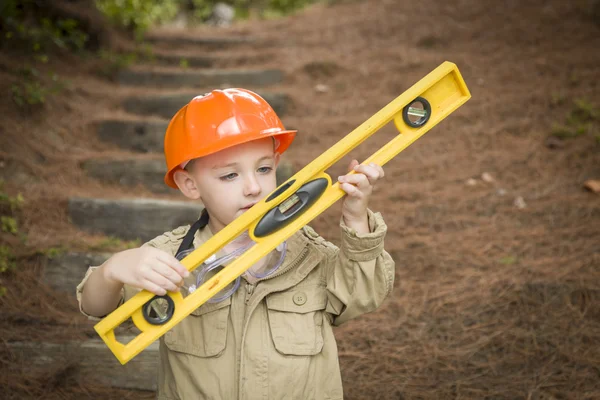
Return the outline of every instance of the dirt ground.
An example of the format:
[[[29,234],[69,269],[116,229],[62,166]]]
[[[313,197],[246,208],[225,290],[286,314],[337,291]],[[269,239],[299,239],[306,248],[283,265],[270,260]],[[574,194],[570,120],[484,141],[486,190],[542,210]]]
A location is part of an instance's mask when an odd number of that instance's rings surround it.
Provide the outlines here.
[[[228,29],[198,29],[207,36],[248,34],[259,39],[255,45],[203,53],[221,57],[220,67],[281,68],[287,73],[284,83],[271,89],[286,92],[294,102],[283,122],[300,132],[285,158],[298,170],[445,60],[456,63],[472,93],[472,99],[384,167],[387,175],[374,194],[371,208],[382,213],[389,227],[385,245],[397,263],[394,293],[379,310],[336,329],[345,394],[350,399],[600,399],[600,195],[584,188],[585,181],[600,178],[600,29],[587,13],[587,1],[532,0],[499,2],[464,0],[432,1],[381,0],[343,2],[333,6],[317,5],[291,17],[275,20],[242,22]],[[8,292],[1,298],[0,333],[2,340],[62,340],[94,336],[91,325],[80,316],[72,299],[65,299],[37,281],[41,270],[41,250],[60,246],[75,250],[88,249],[102,242],[102,236],[83,235],[69,224],[66,212],[67,197],[77,195],[108,197],[150,194],[140,187],[128,189],[101,184],[84,175],[77,163],[92,156],[120,153],[112,146],[98,141],[89,123],[95,119],[123,115],[118,106],[121,99],[140,90],[120,87],[96,74],[97,61],[60,59],[54,66],[71,79],[71,87],[51,100],[40,113],[17,110],[4,89],[0,106],[2,141],[0,156],[7,193],[22,193],[26,201],[19,221],[28,235],[28,245],[19,253],[20,269],[1,279]],[[19,394],[16,398],[78,399],[83,398],[152,398],[152,393],[112,390],[78,378],[76,364],[49,371],[36,371],[4,349],[0,353],[0,391]],[[388,126],[328,172],[335,177],[342,173],[351,158],[364,159],[397,132]],[[334,242],[338,241],[339,203],[311,223],[319,233]],[[559,125],[581,124],[583,134],[563,139],[552,138]],[[10,82],[15,61],[3,56],[0,81]],[[184,44],[180,48],[156,46],[155,52],[200,53]]]

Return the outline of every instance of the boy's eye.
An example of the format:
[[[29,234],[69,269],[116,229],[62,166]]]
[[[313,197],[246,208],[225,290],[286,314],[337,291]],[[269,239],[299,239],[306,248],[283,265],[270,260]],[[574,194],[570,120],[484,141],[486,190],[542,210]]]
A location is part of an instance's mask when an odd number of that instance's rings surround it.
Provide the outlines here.
[[[267,173],[273,170],[272,169],[272,168],[268,166],[263,166],[265,167],[261,167],[256,170],[260,173]]]
[[[220,180],[225,181],[229,181],[235,179],[237,177],[237,173],[231,173],[220,177]]]

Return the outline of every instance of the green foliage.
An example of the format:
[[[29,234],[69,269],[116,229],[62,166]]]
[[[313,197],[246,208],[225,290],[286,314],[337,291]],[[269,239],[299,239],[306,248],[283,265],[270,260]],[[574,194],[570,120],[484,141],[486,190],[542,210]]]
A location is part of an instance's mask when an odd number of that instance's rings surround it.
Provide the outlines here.
[[[140,44],[131,52],[117,52],[105,49],[100,49],[98,55],[103,62],[99,64],[99,71],[101,75],[111,78],[115,76],[118,71],[125,69],[138,62],[143,61],[155,63],[156,58],[152,50],[152,47],[145,44]]]
[[[12,252],[10,248],[4,245],[0,245],[0,274],[4,274],[4,273],[12,271],[16,268],[16,258]],[[0,297],[6,294],[6,288],[0,284]]]
[[[2,232],[12,235],[18,235],[22,237],[25,235],[19,235],[17,219],[18,215],[23,203],[23,198],[20,194],[16,196],[11,196],[5,192],[3,181],[0,179],[0,225],[2,229]],[[10,247],[0,241],[0,274],[9,272],[16,267],[16,257]],[[4,294],[6,290],[1,284],[0,287],[0,297]]]
[[[16,235],[18,232],[17,223],[15,218],[14,217],[4,216],[0,216],[0,221],[1,227],[3,232],[12,233],[10,234]]]
[[[20,107],[40,105],[44,104],[48,96],[62,91],[66,87],[66,82],[61,81],[56,73],[52,72],[48,73],[48,78],[44,81],[41,75],[37,69],[32,67],[22,68],[20,74],[21,79],[16,83],[11,86],[12,97],[14,102]]]
[[[279,11],[285,14],[293,12],[298,10],[311,4],[315,2],[315,0],[270,0],[269,4],[269,8],[273,10]]]
[[[4,192],[4,182],[0,179],[0,207],[3,209],[7,207],[12,213],[16,212],[21,209],[24,202],[24,198],[20,193],[14,197],[9,196],[8,194]]]
[[[103,12],[107,17],[119,25],[134,31],[139,39],[147,29],[156,24],[170,20],[176,15],[182,0],[96,0],[96,4],[99,10]]]
[[[103,75],[107,77],[114,77],[117,72],[130,66],[136,62],[138,57],[136,53],[118,53],[105,49],[101,49],[98,54],[99,56],[104,62],[100,64],[99,72]]]
[[[189,2],[184,0],[96,0],[97,7],[113,22],[134,32],[138,39],[152,26],[172,20],[180,11],[188,9]],[[250,9],[257,8],[266,16],[276,16],[288,14],[313,3],[318,0],[191,0],[193,6],[191,11],[194,19],[200,21],[205,21],[209,19],[216,4],[222,2],[235,7],[237,19],[247,17]]]
[[[515,256],[505,256],[499,260],[500,263],[504,265],[511,265],[516,263],[517,261],[517,257]]]
[[[129,241],[122,240],[116,237],[108,236],[97,244],[91,247],[91,250],[96,251],[122,250],[133,248],[141,247],[141,240],[138,239]]]
[[[52,20],[46,17],[40,17],[31,11],[35,8],[36,2],[31,0],[6,0],[0,15],[0,47],[7,48],[24,53],[31,57],[31,63],[47,64],[49,60],[49,53],[56,50],[74,51],[79,52],[83,50],[88,40],[88,35],[79,29],[77,20],[70,19],[62,19]],[[14,102],[20,107],[41,105],[45,103],[48,96],[57,92],[64,88],[65,83],[60,81],[57,74],[50,72],[48,77],[42,77],[37,68],[29,66],[18,71],[19,81],[11,85],[11,92]]]
[[[552,95],[550,104],[554,107],[560,106],[564,104],[566,100],[566,99],[565,95],[559,92],[553,92]]]
[[[600,120],[600,110],[585,99],[575,99],[572,109],[567,114],[564,124],[553,124],[550,135],[563,139],[575,138],[590,133],[595,133],[594,136],[597,141],[598,135],[597,133]]]
[[[57,257],[65,253],[66,249],[62,247],[52,247],[43,251],[43,253],[47,258],[52,259]]]
[[[16,265],[16,258],[9,247],[4,245],[0,245],[0,274],[14,269]]]
[[[11,196],[4,191],[4,184],[2,180],[0,180],[0,225],[2,232],[8,233],[14,235],[19,235],[18,224],[18,215],[22,207],[24,201],[21,193],[16,196]],[[24,239],[23,235],[20,236]]]
[[[28,49],[35,53],[39,53],[52,50],[56,48],[65,50],[78,51],[83,50],[89,38],[87,34],[79,29],[77,20],[70,19],[59,19],[55,21],[44,17],[43,18],[27,16],[23,11],[24,7],[17,7],[18,0],[8,0],[0,18],[2,24],[0,28],[3,38],[2,45],[23,49]],[[32,2],[24,1],[25,4]]]

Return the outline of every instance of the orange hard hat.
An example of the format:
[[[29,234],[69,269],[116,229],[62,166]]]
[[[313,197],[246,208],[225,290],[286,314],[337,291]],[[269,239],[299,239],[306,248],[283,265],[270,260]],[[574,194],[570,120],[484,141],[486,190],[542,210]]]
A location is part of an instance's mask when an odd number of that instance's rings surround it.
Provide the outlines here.
[[[203,96],[197,96],[177,112],[168,125],[164,140],[164,150],[167,167],[167,171],[164,180],[169,187],[178,188],[173,179],[173,174],[190,160],[211,154],[236,145],[258,139],[275,136],[275,152],[282,154],[290,145],[296,134],[296,130],[286,130],[273,109],[264,99],[254,92],[243,89],[214,90]]]

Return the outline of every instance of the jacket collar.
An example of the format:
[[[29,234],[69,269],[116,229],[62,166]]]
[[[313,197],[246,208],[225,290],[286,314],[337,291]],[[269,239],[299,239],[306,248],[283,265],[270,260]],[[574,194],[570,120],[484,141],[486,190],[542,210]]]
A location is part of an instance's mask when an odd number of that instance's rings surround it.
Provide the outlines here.
[[[306,277],[312,270],[322,259],[323,255],[319,252],[315,250],[313,246],[309,246],[309,240],[300,229],[287,239],[287,252],[283,262],[279,269],[271,276],[258,281],[264,288],[269,288],[269,292],[284,290],[296,284]],[[210,239],[213,235],[208,225],[195,233],[194,243],[194,247],[197,248]],[[225,254],[220,250],[217,254],[218,257]]]

